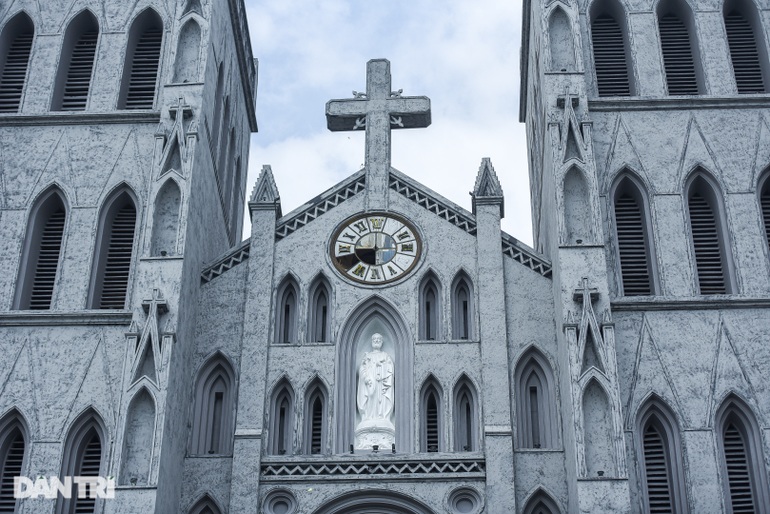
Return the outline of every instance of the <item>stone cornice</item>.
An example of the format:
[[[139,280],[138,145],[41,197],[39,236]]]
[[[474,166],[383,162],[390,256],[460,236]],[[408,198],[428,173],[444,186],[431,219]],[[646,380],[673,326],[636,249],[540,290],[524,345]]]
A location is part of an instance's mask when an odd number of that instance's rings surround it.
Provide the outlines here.
[[[101,311],[86,310],[82,311],[9,311],[0,313],[0,326],[55,326],[83,326],[130,325],[133,315],[132,311]]]
[[[588,102],[589,110],[595,112],[620,111],[647,111],[670,110],[717,109],[762,109],[770,108],[770,95],[738,95],[727,97],[711,97],[703,96],[681,97],[647,98],[639,98],[629,97],[610,99],[593,99]]]
[[[68,113],[55,112],[43,114],[30,115],[8,114],[0,115],[0,127],[37,126],[68,125],[91,125],[114,124],[150,124],[157,125],[160,121],[160,111],[114,111],[113,112],[97,113],[84,112]]]
[[[770,308],[770,297],[746,297],[734,295],[720,295],[718,296],[708,296],[677,298],[656,296],[650,297],[635,297],[619,298],[612,301],[611,306],[613,312],[654,311],[705,310],[724,310]]]

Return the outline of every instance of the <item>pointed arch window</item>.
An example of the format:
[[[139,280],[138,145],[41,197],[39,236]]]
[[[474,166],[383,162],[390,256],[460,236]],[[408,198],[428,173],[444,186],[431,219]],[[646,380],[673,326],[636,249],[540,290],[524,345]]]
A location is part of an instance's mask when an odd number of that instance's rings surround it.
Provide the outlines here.
[[[132,263],[137,219],[137,211],[133,196],[125,190],[115,195],[107,201],[102,209],[92,276],[90,309],[125,309],[129,276]]]
[[[189,514],[221,514],[221,511],[212,498],[207,495],[202,498],[190,509]]]
[[[551,496],[541,490],[532,495],[532,496],[527,502],[523,510],[523,514],[560,514],[561,511],[556,503]]]
[[[470,279],[462,272],[454,281],[452,289],[452,325],[453,339],[458,340],[465,340],[473,338],[473,326],[474,312],[473,291]]]
[[[103,476],[105,434],[102,421],[94,411],[87,411],[73,424],[66,441],[61,476]],[[94,512],[96,507],[96,498],[78,498],[75,484],[73,484],[73,493],[70,498],[59,497],[57,508],[57,514],[77,514]]]
[[[646,195],[643,191],[643,187],[632,177],[625,175],[615,185],[612,191],[613,207],[619,266],[622,286],[622,295],[627,296],[648,296],[655,294],[655,281],[649,219],[649,209]]]
[[[466,378],[462,378],[455,387],[454,404],[454,450],[462,452],[479,451],[478,435],[477,400],[475,389],[472,383]]]
[[[666,81],[669,95],[697,95],[704,92],[698,47],[692,13],[684,1],[678,0],[669,0],[658,5],[657,14],[660,40],[663,57]]]
[[[521,448],[556,448],[558,444],[557,437],[555,394],[555,384],[549,361],[538,351],[533,349],[520,360],[516,370],[516,385],[517,445]]]
[[[699,290],[699,294],[705,295],[714,294],[727,294],[732,292],[730,268],[728,235],[722,213],[723,209],[716,187],[700,170],[689,180],[687,189],[689,217]]]
[[[195,384],[191,455],[227,455],[232,453],[232,440],[234,429],[234,389],[235,381],[232,367],[224,356],[218,354],[210,358],[198,373]]]
[[[327,452],[327,399],[328,397],[325,386],[317,379],[308,387],[306,395],[304,414],[304,448],[306,454],[322,454]]]
[[[22,95],[26,81],[34,35],[34,24],[26,13],[22,12],[7,22],[0,36],[0,113],[16,113],[20,110]]]
[[[0,513],[13,513],[17,511],[17,500],[14,496],[14,477],[22,476],[26,447],[25,427],[20,416],[17,412],[13,411],[0,419]]]
[[[766,93],[767,68],[767,52],[765,47],[760,17],[751,1],[729,0],[724,3],[723,10],[724,22],[738,94]]]
[[[176,58],[174,68],[174,83],[185,83],[198,82],[199,78],[199,65],[201,41],[201,30],[200,26],[195,19],[191,18],[185,23],[180,31],[177,45]]]
[[[760,207],[764,230],[765,238],[769,251],[770,249],[770,171],[766,171],[764,178],[759,183],[759,191]]]
[[[716,425],[720,455],[720,465],[725,498],[732,513],[767,513],[770,500],[761,439],[755,417],[747,405],[735,396],[729,396],[717,412]]]
[[[172,179],[168,179],[158,192],[155,200],[151,242],[151,256],[158,256],[163,257],[177,255],[181,200],[181,192],[177,183]]]
[[[59,268],[66,218],[66,209],[63,196],[58,189],[52,189],[40,197],[33,208],[28,225],[23,257],[20,267],[20,275],[17,289],[16,304],[17,308],[23,310],[46,310],[51,308],[54,290]]]
[[[435,340],[442,339],[441,332],[441,320],[440,283],[435,275],[429,273],[422,281],[420,288],[419,339],[424,340]]]
[[[272,398],[271,407],[271,420],[270,424],[271,432],[269,449],[271,454],[276,455],[290,455],[293,453],[294,415],[294,392],[288,381],[283,381],[276,388]]]
[[[163,23],[158,13],[151,9],[147,9],[135,19],[131,27],[127,46],[119,104],[119,108],[128,110],[139,109],[152,109],[156,93],[159,67],[163,36]]]
[[[591,34],[598,93],[600,97],[617,96],[630,96],[634,94],[631,67],[631,57],[629,49],[625,12],[622,6],[614,0],[604,0],[593,4],[591,11]]]
[[[639,449],[639,459],[644,503],[648,512],[661,512],[682,513],[687,512],[686,491],[679,428],[675,417],[666,404],[655,395],[638,411],[637,434],[640,442]]]
[[[86,10],[76,17],[69,25],[65,34],[54,91],[52,110],[57,111],[82,111],[86,108],[92,83],[92,77],[99,33],[99,27],[98,22],[92,13]]]
[[[328,342],[331,340],[330,335],[331,331],[330,327],[331,313],[331,290],[329,284],[323,277],[318,277],[311,287],[310,294],[310,309],[308,314],[309,342]]]
[[[440,452],[444,451],[443,437],[443,424],[442,407],[443,405],[441,388],[438,382],[435,378],[431,377],[426,380],[421,392],[420,410],[421,414],[420,421],[420,452]]]
[[[289,278],[284,281],[283,285],[279,288],[276,317],[276,328],[275,343],[296,343],[297,341],[298,288],[293,280]]]

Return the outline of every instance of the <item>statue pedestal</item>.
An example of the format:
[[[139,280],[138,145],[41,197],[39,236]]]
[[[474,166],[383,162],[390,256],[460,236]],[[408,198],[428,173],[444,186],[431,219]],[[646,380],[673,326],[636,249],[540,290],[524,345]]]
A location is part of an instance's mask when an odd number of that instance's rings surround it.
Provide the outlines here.
[[[389,450],[395,441],[395,428],[389,420],[378,419],[376,420],[367,420],[360,422],[355,431],[356,449],[371,450],[374,445],[378,445],[380,451]]]

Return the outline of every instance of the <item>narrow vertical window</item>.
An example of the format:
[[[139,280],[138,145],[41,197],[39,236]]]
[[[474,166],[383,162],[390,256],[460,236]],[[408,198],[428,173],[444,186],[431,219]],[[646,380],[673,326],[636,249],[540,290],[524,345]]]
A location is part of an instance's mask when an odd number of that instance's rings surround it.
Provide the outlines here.
[[[699,61],[695,59],[694,51],[697,47],[691,24],[691,14],[688,8],[680,3],[671,1],[659,4],[658,11],[658,25],[666,79],[669,95],[696,95],[700,93],[698,70]]]
[[[770,250],[770,173],[766,173],[764,180],[760,182],[760,206],[766,242]]]
[[[66,218],[66,210],[63,198],[58,190],[54,189],[41,196],[31,213],[28,226],[23,260],[20,267],[21,271],[16,302],[18,308],[24,310],[46,310],[51,308],[54,290],[58,272]]]
[[[650,241],[647,220],[646,198],[634,180],[626,176],[614,187],[613,200],[618,255],[622,282],[622,295],[627,296],[648,296],[653,294],[654,286]]]
[[[80,111],[85,110],[87,104],[91,86],[96,50],[99,34],[99,27],[96,19],[90,11],[84,11],[71,22],[65,34],[53,98],[52,111]]]
[[[191,455],[226,455],[231,453],[234,424],[233,416],[234,408],[233,390],[235,381],[233,371],[227,359],[221,354],[217,353],[209,359],[200,370],[196,378],[193,414]]]
[[[420,422],[420,451],[425,452],[439,452],[444,450],[442,438],[442,420],[441,411],[442,399],[441,389],[439,384],[435,377],[431,376],[425,382],[422,388],[420,404],[421,417]]]
[[[20,110],[22,95],[26,81],[34,35],[34,26],[29,16],[22,12],[7,22],[0,39],[0,113],[16,113]]]
[[[137,214],[135,204],[129,192],[123,191],[107,201],[102,211],[94,261],[94,269],[92,279],[92,294],[91,309],[125,309],[128,283],[133,254]]]
[[[640,443],[638,451],[640,466],[643,496],[646,511],[652,513],[682,513],[687,511],[687,501],[678,424],[675,417],[664,401],[654,394],[639,410],[638,421],[636,429]]]
[[[768,486],[760,433],[754,415],[745,403],[734,396],[729,396],[717,412],[717,428],[719,435],[719,444],[721,452],[721,468],[725,497],[729,504],[733,513],[767,513],[769,503]]]
[[[689,216],[699,289],[699,294],[705,295],[730,293],[730,279],[728,268],[726,233],[721,217],[721,206],[715,190],[702,175],[696,175],[689,185],[688,192],[688,200]]]
[[[0,513],[16,513],[17,500],[14,495],[14,478],[22,475],[25,452],[25,433],[24,428],[17,413],[13,412],[0,421]]]
[[[310,302],[308,316],[308,338],[309,342],[328,342],[330,339],[330,316],[331,312],[330,307],[331,290],[329,285],[323,275],[319,275],[311,284],[309,298]]]
[[[276,343],[293,343],[297,342],[297,309],[298,301],[297,288],[292,280],[288,278],[279,289],[278,294],[278,302],[276,325]]]
[[[75,422],[65,443],[64,455],[61,476],[81,476],[92,477],[103,476],[102,469],[102,464],[104,460],[103,447],[103,426],[94,411],[88,411]],[[77,486],[73,483],[71,498],[59,497],[56,514],[89,514],[96,511],[96,498],[79,498],[77,492]]]
[[[271,414],[272,422],[271,420],[270,452],[274,455],[291,455],[293,452],[294,400],[294,394],[292,389],[288,382],[285,380],[277,386],[273,395]]]
[[[625,13],[622,7],[616,2],[610,0],[602,2],[595,2],[591,10],[591,34],[598,93],[600,97],[617,96],[630,96],[632,92],[632,84],[630,80],[630,61],[625,26]]]
[[[441,339],[440,332],[440,291],[438,278],[430,271],[423,280],[420,287],[419,338],[422,340],[434,340]]]
[[[556,432],[556,415],[554,381],[549,362],[539,350],[532,348],[522,357],[516,367],[516,378],[517,446],[521,448],[553,448],[557,447]]]
[[[320,379],[316,379],[307,387],[304,412],[304,439],[303,450],[305,454],[319,454],[326,453],[326,424],[327,412],[326,407],[327,399],[326,389]]]
[[[469,279],[462,273],[454,282],[452,298],[452,323],[453,339],[470,339],[473,335],[472,325],[473,313],[473,297]]]
[[[571,19],[562,8],[558,7],[552,11],[549,21],[549,46],[551,58],[551,71],[559,71],[563,72],[572,71],[576,68],[576,62],[574,38]]]
[[[476,404],[474,390],[469,380],[466,378],[460,381],[456,387],[455,397],[454,430],[454,447],[455,451],[465,452],[478,450],[477,442],[476,411]]]
[[[760,17],[750,2],[728,1],[724,5],[723,16],[737,89],[739,94],[766,93],[765,80],[763,70],[766,58],[761,30],[757,31],[754,26]]]
[[[120,109],[152,109],[155,97],[163,35],[163,23],[158,14],[152,9],[147,9],[135,19],[129,32],[129,39],[125,57],[124,71],[119,104]]]

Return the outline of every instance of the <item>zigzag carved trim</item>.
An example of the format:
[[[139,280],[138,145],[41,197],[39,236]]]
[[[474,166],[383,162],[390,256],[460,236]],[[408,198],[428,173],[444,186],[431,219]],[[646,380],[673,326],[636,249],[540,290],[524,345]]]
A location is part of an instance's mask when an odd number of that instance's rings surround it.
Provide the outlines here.
[[[472,235],[476,235],[476,222],[469,216],[433,198],[417,188],[410,185],[393,174],[390,175],[390,188],[428,210]]]
[[[337,460],[309,461],[263,461],[261,468],[261,479],[273,479],[295,477],[321,477],[325,480],[360,478],[379,476],[403,477],[453,474],[467,477],[485,477],[485,459],[431,459],[417,460],[391,459],[383,455],[383,459],[369,460],[357,460],[341,461]]]
[[[209,282],[235,266],[239,264],[249,257],[250,245],[250,239],[243,242],[237,247],[228,252],[228,253],[204,269],[201,274],[201,282],[204,284]]]
[[[365,189],[365,175],[362,175],[346,186],[339,189],[330,196],[326,198],[320,198],[315,201],[311,201],[311,205],[307,208],[301,211],[282,222],[280,222],[276,228],[276,241],[280,240],[347,200]]]
[[[503,233],[502,242],[502,248],[504,255],[508,256],[547,278],[551,278],[552,274],[552,264],[542,257],[536,254],[517,240],[507,234]]]

